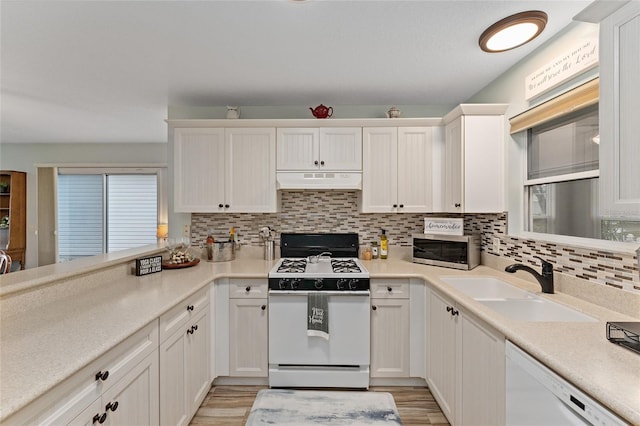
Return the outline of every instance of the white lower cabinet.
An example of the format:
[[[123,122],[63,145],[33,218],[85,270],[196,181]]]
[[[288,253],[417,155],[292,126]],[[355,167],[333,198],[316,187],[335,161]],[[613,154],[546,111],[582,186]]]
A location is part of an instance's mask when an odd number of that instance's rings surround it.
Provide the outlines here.
[[[208,288],[204,288],[163,315],[160,320],[162,330],[172,330],[171,334],[161,335],[160,354],[160,422],[164,425],[179,425],[188,424],[208,392],[210,385],[209,359],[210,339],[209,299]]]
[[[268,378],[268,284],[266,279],[224,279],[217,282],[215,286],[215,376],[221,379],[229,377],[234,378]]]
[[[371,354],[370,377],[409,377],[409,299],[377,299],[371,298]]]
[[[11,425],[33,424],[44,425],[89,425],[93,424],[126,425],[130,424],[143,425],[158,425],[158,402],[158,325],[157,319],[133,335],[14,415],[5,420],[2,424]]]
[[[505,425],[505,370],[504,337],[460,308],[453,302],[432,289],[429,294],[428,325],[428,343],[427,381],[430,389],[446,417],[452,425]]]

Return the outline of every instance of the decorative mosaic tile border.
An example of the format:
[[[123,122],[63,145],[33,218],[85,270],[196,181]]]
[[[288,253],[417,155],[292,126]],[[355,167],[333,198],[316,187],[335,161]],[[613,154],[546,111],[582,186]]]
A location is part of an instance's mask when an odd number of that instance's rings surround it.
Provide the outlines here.
[[[261,246],[258,231],[263,226],[269,226],[278,233],[283,232],[357,232],[360,236],[360,244],[369,244],[378,240],[381,228],[386,229],[390,245],[411,246],[411,235],[423,231],[425,217],[432,216],[440,217],[448,215],[438,214],[364,214],[357,211],[357,191],[283,191],[281,212],[272,214],[212,214],[192,213],[192,240],[195,246],[204,242],[210,229],[216,238],[226,239],[233,225],[244,245]],[[515,238],[507,236],[507,216],[503,214],[464,214],[465,232],[478,231],[482,233],[482,250],[488,253],[535,265],[540,262],[532,257],[537,255],[553,263],[556,270],[579,278],[614,287],[618,289],[640,293],[640,279],[638,275],[637,260],[635,255],[615,253]],[[495,236],[501,240],[499,253],[494,252],[492,241]]]

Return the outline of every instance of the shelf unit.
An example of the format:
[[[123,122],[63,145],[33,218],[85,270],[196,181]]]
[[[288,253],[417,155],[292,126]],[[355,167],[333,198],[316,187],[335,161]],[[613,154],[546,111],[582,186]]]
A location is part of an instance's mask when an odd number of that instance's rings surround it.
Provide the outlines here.
[[[0,228],[0,249],[4,250],[11,257],[13,262],[20,264],[20,269],[24,269],[25,265],[26,237],[26,172],[0,170],[0,183],[4,183],[8,184],[8,190],[5,192],[0,192],[0,221],[4,222],[3,218],[8,218],[9,228]]]

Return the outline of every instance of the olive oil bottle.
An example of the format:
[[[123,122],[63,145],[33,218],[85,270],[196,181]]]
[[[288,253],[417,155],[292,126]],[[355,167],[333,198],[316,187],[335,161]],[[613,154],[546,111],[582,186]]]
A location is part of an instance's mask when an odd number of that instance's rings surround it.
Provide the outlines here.
[[[383,259],[387,259],[388,253],[388,240],[385,229],[381,229],[382,233],[380,237],[380,258]]]

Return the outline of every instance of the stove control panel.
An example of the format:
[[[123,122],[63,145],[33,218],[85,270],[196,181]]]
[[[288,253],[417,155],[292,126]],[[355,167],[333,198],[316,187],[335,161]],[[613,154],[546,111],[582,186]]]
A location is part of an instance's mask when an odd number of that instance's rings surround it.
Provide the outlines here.
[[[269,278],[269,290],[298,291],[365,291],[370,289],[370,282],[369,278]]]

